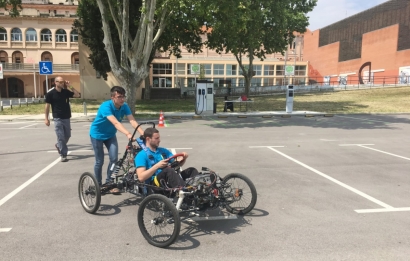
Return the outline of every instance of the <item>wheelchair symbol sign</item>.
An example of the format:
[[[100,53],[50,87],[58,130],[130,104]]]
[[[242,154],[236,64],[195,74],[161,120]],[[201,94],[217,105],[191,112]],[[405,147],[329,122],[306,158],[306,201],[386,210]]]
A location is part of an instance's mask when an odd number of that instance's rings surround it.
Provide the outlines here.
[[[53,74],[53,66],[51,61],[40,61],[39,64],[39,71],[40,75],[49,75]]]

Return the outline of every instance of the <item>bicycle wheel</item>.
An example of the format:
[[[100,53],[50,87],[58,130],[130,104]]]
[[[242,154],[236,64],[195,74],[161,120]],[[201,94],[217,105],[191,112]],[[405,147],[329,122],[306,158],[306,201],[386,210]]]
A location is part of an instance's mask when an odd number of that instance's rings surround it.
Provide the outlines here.
[[[226,206],[227,211],[231,213],[236,214],[243,215],[251,211],[254,207],[256,203],[257,199],[257,194],[256,189],[254,185],[250,179],[243,175],[238,173],[231,173],[224,177],[221,186],[222,186],[225,199],[229,202]]]
[[[80,201],[85,211],[92,214],[96,212],[98,209],[100,205],[101,199],[101,194],[99,185],[96,179],[93,174],[86,172],[81,175],[79,182],[78,189]]]
[[[146,197],[141,203],[138,212],[138,224],[141,232],[145,239],[152,245],[163,248],[168,246],[175,242],[175,241],[179,235],[181,224],[179,214],[175,206],[169,198],[159,194],[153,194]]]

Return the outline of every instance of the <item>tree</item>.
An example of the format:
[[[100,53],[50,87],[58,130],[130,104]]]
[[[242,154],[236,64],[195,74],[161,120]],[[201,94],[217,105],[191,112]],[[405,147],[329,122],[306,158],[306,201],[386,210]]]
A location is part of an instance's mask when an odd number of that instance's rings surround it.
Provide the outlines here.
[[[202,33],[201,27],[202,23],[201,14],[205,9],[194,8],[192,1],[172,0],[84,0],[79,2],[78,13],[79,19],[74,22],[74,27],[77,28],[84,44],[90,48],[91,52],[89,59],[94,68],[106,79],[108,72],[112,72],[113,75],[128,92],[127,101],[133,113],[135,112],[136,91],[142,82],[149,74],[149,66],[153,59],[156,51],[165,52],[181,57],[181,44],[190,52],[200,52],[202,45],[200,34]]]
[[[209,5],[213,11],[207,22],[207,26],[212,30],[208,35],[207,45],[210,49],[214,49],[219,53],[227,53],[231,52],[235,57],[245,79],[245,93],[249,96],[250,83],[254,75],[253,66],[254,59],[264,60],[267,54],[279,52],[283,54],[289,44],[293,41],[295,32],[304,33],[308,25],[308,18],[306,14],[311,11],[316,4],[317,0],[244,0],[240,1],[232,0],[227,0],[216,2],[210,0]]]
[[[19,13],[22,8],[22,4],[21,0],[0,0],[0,8],[5,8],[6,11],[9,11],[10,15],[10,16],[14,17],[19,16]]]

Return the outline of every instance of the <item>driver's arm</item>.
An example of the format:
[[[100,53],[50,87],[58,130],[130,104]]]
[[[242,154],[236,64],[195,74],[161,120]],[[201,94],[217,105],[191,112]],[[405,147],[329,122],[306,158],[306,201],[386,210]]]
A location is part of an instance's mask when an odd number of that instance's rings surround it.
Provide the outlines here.
[[[131,139],[132,135],[116,118],[115,116],[111,115],[106,117],[108,118],[107,119],[113,124],[116,129],[126,135],[128,139]]]
[[[185,164],[187,157],[188,159],[188,154],[186,152],[182,152],[183,155],[184,153],[183,158],[183,160],[178,164],[181,166],[183,166]]]
[[[128,117],[127,118],[132,126],[133,126],[134,129],[138,127],[139,124],[138,123],[135,119],[133,115],[131,114],[126,116]],[[140,126],[137,131],[141,134],[139,135],[144,135],[144,132]]]
[[[161,169],[167,167],[168,163],[168,160],[164,159],[166,160],[162,160],[157,163],[149,169],[147,171],[146,167],[139,167],[137,168],[137,172],[138,180],[142,182],[143,182],[148,179],[159,169]]]

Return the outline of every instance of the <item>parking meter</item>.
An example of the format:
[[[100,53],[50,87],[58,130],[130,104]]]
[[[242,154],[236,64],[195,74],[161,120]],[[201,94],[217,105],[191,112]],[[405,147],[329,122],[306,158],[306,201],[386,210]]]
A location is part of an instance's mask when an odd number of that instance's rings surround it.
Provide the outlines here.
[[[286,112],[288,113],[292,113],[293,109],[293,104],[294,92],[293,85],[289,85],[287,86],[286,95]]]

